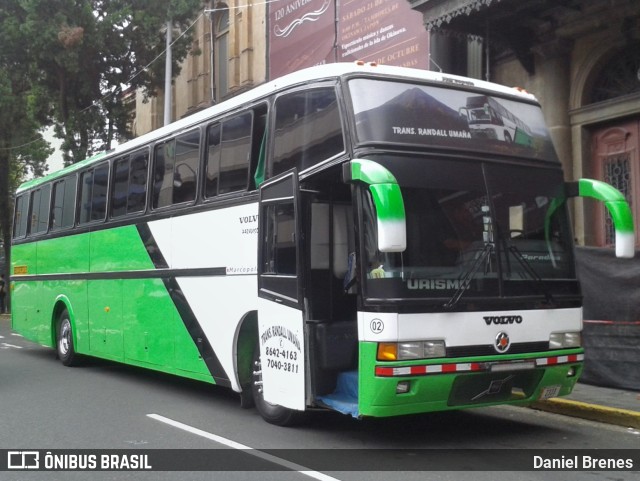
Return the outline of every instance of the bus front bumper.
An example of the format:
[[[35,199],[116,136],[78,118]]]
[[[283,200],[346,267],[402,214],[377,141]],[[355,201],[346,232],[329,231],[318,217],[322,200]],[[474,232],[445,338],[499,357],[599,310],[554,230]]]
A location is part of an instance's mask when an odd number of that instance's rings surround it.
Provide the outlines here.
[[[570,394],[582,372],[584,355],[582,349],[575,349],[523,355],[486,357],[470,359],[443,359],[426,362],[378,362],[366,363],[368,349],[362,345],[361,354],[358,405],[359,416],[381,417],[505,404],[526,405],[541,399]]]

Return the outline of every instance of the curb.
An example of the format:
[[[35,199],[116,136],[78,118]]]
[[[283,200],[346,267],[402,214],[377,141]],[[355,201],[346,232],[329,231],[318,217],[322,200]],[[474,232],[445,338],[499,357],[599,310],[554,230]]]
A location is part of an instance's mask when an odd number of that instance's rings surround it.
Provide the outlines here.
[[[563,399],[550,399],[548,400],[535,402],[530,407],[534,409],[553,413],[621,426],[631,428],[636,428],[640,429],[640,412],[617,408],[610,407]]]

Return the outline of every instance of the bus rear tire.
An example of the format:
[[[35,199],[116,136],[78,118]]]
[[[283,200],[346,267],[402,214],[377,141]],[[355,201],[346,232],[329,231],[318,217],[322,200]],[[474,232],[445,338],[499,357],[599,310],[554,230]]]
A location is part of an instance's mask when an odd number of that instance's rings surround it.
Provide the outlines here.
[[[257,346],[254,352],[253,363],[252,389],[253,399],[256,408],[263,419],[268,423],[284,427],[293,425],[299,422],[302,417],[302,413],[282,406],[270,403],[264,399],[262,387],[262,380],[260,350]]]
[[[59,315],[56,325],[56,347],[57,355],[64,366],[75,366],[79,364],[79,356],[75,351],[73,339],[73,330],[68,311],[65,308]]]

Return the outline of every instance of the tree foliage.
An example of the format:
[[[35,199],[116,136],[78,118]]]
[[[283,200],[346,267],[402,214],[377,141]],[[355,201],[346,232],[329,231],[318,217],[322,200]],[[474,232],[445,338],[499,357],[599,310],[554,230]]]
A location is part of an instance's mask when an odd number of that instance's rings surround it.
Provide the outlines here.
[[[98,151],[110,149],[113,141],[127,138],[128,111],[123,105],[123,88],[142,89],[151,96],[164,81],[165,22],[170,18],[176,31],[186,31],[202,6],[202,0],[7,0],[19,3],[25,9],[25,21],[20,28],[32,46],[31,53],[41,73],[38,83],[44,96],[41,101],[56,129],[56,135],[63,140],[62,150],[66,164],[77,162]],[[190,31],[172,45],[172,54],[174,74],[179,74],[179,65],[188,53],[191,42]]]
[[[38,176],[44,172],[46,158],[52,153],[47,144],[40,135],[42,115],[34,94],[37,89],[33,87],[32,80],[37,71],[33,62],[30,61],[29,48],[20,31],[20,22],[24,21],[21,10],[11,3],[2,3],[0,7],[0,230],[5,259],[9,260],[9,252],[11,228],[11,216],[13,209],[12,196],[17,186],[28,172]]]
[[[62,152],[66,164],[77,162],[98,151],[109,149],[113,141],[126,139],[129,112],[123,104],[123,89],[141,89],[150,97],[164,81],[165,24],[171,19],[176,38],[190,26],[202,5],[202,0],[1,0],[0,5],[0,231],[7,250],[11,233],[12,195],[27,172],[40,176],[45,171],[45,161],[51,150],[40,134],[43,126],[54,125],[56,136],[63,140]],[[191,44],[190,30],[172,45],[173,75],[179,74],[179,65],[185,57]]]

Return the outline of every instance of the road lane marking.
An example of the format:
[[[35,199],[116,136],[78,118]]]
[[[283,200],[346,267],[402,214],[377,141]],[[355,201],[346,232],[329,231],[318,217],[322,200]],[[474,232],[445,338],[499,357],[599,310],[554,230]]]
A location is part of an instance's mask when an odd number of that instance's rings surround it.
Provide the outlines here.
[[[234,441],[171,419],[157,414],[147,414],[147,417],[213,441],[231,448],[244,451],[248,454],[297,472],[303,475],[322,481],[340,481],[338,479],[319,472],[311,470],[303,466],[266,453]]]
[[[4,342],[0,344],[5,347],[10,348],[22,349],[24,347],[11,344]]]

